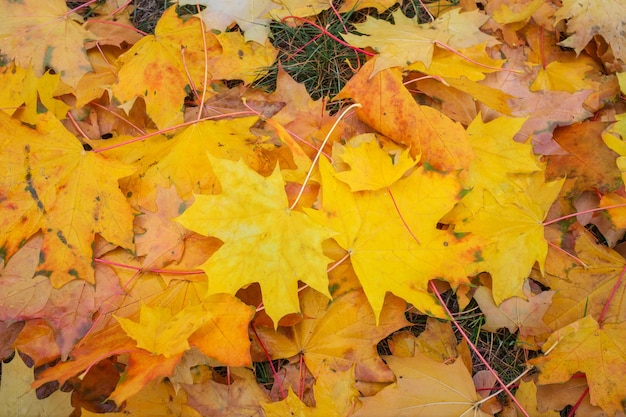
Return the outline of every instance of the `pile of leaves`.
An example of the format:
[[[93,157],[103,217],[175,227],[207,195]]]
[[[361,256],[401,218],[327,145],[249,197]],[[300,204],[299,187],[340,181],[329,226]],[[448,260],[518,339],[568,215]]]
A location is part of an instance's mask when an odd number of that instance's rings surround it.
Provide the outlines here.
[[[626,354],[624,229],[626,225],[626,133],[624,95],[626,91],[626,5],[620,0],[467,0],[426,3],[410,18],[391,0],[285,2],[186,0],[165,10],[152,36],[134,29],[132,1],[115,0],[72,2],[73,10],[64,1],[2,0],[0,97],[0,355],[3,359],[0,402],[10,415],[109,415],[374,416],[557,416],[561,410],[582,416],[624,415]],[[269,73],[279,53],[268,38],[271,23],[319,30],[318,40],[348,47],[350,79],[337,96],[315,99],[281,67],[276,68],[276,89],[269,93],[254,83]],[[451,290],[461,311],[476,301],[485,316],[484,331],[509,330],[525,350],[538,352],[519,376],[505,383],[494,371],[474,372],[481,364],[472,358],[473,343],[461,329],[440,294]],[[319,22],[319,14],[339,20],[358,9],[368,17],[332,34]],[[427,315],[426,329],[416,337],[406,316]],[[376,347],[384,339],[388,350],[382,357]]]

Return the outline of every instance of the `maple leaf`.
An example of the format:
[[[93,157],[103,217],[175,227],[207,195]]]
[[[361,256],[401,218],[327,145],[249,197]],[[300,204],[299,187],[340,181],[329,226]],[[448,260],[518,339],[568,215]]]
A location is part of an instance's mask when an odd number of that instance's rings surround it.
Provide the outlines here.
[[[316,404],[314,408],[306,406],[294,393],[289,387],[288,396],[283,400],[279,402],[262,404],[266,417],[280,417],[288,415],[296,415],[304,417],[342,417],[348,415],[354,409],[356,400],[359,394],[357,389],[354,386],[355,380],[354,371],[354,367],[343,371],[333,369],[327,365],[320,368],[319,375],[317,380],[313,388]]]
[[[524,409],[534,417],[558,417],[561,415],[557,411],[551,410],[543,412],[539,412],[537,405],[538,400],[537,397],[537,387],[534,381],[524,382],[526,381],[521,381],[519,387],[515,393],[515,396]]]
[[[573,34],[558,45],[574,48],[578,55],[586,46],[589,41],[596,35],[602,35],[611,46],[616,57],[626,63],[626,41],[622,33],[626,30],[626,6],[621,0],[602,0],[598,3],[587,0],[564,0],[562,5],[555,13],[556,22],[563,20],[568,20],[567,25],[568,32]]]
[[[161,268],[173,262],[178,262],[182,258],[185,247],[184,242],[189,233],[178,223],[171,220],[183,212],[189,204],[184,202],[178,196],[173,185],[170,189],[157,188],[156,204],[159,209],[155,212],[143,210],[141,215],[137,216],[134,223],[135,227],[139,229],[136,233],[135,240],[137,256],[145,256],[143,263],[146,268]]]
[[[307,210],[310,216],[339,233],[336,240],[350,255],[351,262],[376,316],[380,313],[387,291],[400,295],[421,310],[443,317],[443,311],[436,301],[428,292],[428,282],[432,279],[443,279],[455,284],[466,281],[466,262],[473,258],[474,249],[464,247],[454,235],[447,231],[437,229],[436,225],[440,218],[454,206],[460,187],[457,177],[419,167],[410,175],[383,189],[353,195],[347,187],[339,185],[328,163],[322,159],[319,166],[322,177],[322,209],[316,214],[311,210]],[[372,148],[371,151],[385,153],[381,148]],[[383,281],[379,280],[381,276],[389,278]]]
[[[187,405],[197,410],[204,416],[208,415],[218,417],[264,417],[261,404],[267,402],[269,398],[265,391],[258,385],[252,370],[245,368],[230,368],[231,383],[227,385],[213,380],[191,384],[182,384],[182,388],[186,391],[188,396]]]
[[[515,296],[524,297],[522,289],[523,283],[535,263],[538,262],[543,272],[548,249],[548,245],[545,239],[543,222],[549,209],[562,187],[563,181],[544,182],[544,173],[539,171],[529,175],[522,181],[518,182],[519,192],[512,194],[509,201],[500,204],[487,190],[482,192],[483,206],[479,211],[465,220],[455,223],[455,231],[463,233],[469,232],[481,237],[482,248],[479,259],[476,264],[476,272],[489,271],[493,278],[493,296],[497,305],[506,299]],[[514,267],[510,262],[510,255],[516,259]]]
[[[267,174],[272,172],[274,165],[271,151],[276,147],[253,134],[250,130],[259,118],[255,116],[231,120],[203,121],[192,125],[184,129],[172,138],[161,137],[153,138],[149,147],[141,143],[135,143],[128,146],[108,151],[107,154],[129,163],[140,163],[141,167],[135,174],[123,181],[124,189],[141,207],[156,212],[157,187],[168,188],[175,185],[180,199],[187,200],[195,193],[213,193],[219,191],[219,184],[207,158],[207,150],[214,156],[235,161],[241,158],[254,169]]]
[[[600,406],[610,417],[619,411],[623,411],[622,399],[626,397],[626,386],[622,383],[623,377],[626,373],[626,353],[623,348],[626,344],[626,334],[623,323],[599,325],[597,321],[591,316],[586,316],[554,332],[542,347],[544,352],[549,352],[545,356],[532,359],[531,363],[537,366],[540,371],[538,384],[561,383],[565,382],[578,372],[584,372],[587,377],[590,392],[591,404]]]
[[[370,46],[380,53],[373,70],[372,76],[386,68],[397,66],[404,67],[414,62],[422,62],[426,67],[430,67],[435,43],[442,43],[457,49],[469,47],[487,42],[491,44],[496,43],[495,39],[479,30],[480,26],[487,21],[489,17],[476,10],[461,14],[459,9],[454,9],[446,13],[442,14],[433,22],[418,24],[416,20],[406,17],[401,10],[397,10],[392,14],[395,24],[368,16],[365,22],[353,24],[357,31],[369,36],[361,36],[350,34],[342,34],[343,38],[352,45],[359,47],[365,47]]]
[[[141,304],[141,314],[139,323],[122,317],[114,316],[127,334],[137,342],[137,346],[157,355],[163,355],[168,359],[189,349],[188,337],[204,324],[205,312],[199,304],[187,307],[173,316],[169,308],[151,307]]]
[[[234,80],[241,79],[246,86],[251,83],[256,79],[263,76],[266,71],[274,62],[278,53],[269,40],[260,44],[256,42],[246,42],[241,32],[227,32],[216,35],[216,39],[220,43],[222,50],[221,54],[209,60],[208,65],[213,79],[218,80]]]
[[[257,334],[274,359],[289,358],[302,353],[306,365],[314,377],[318,378],[322,369],[327,366],[339,371],[345,371],[355,365],[356,378],[360,380],[384,382],[391,381],[393,377],[378,355],[376,349],[376,344],[392,332],[406,326],[407,322],[402,312],[405,308],[406,303],[397,297],[389,296],[381,313],[378,323],[361,290],[352,291],[338,298],[329,304],[324,296],[309,289],[304,289],[301,296],[303,320],[293,326],[281,326],[276,330],[264,327],[256,327]]]
[[[463,204],[468,207],[474,212],[482,208],[484,203],[480,190],[488,190],[498,202],[504,203],[511,200],[511,197],[520,191],[519,186],[511,180],[515,174],[530,174],[542,170],[537,158],[533,153],[531,144],[514,142],[513,137],[526,121],[526,118],[511,118],[499,117],[487,123],[482,122],[481,114],[477,116],[467,128],[467,133],[470,140],[475,157],[470,163],[466,176],[467,186],[474,190],[463,198]],[[500,169],[493,169],[496,165]]]
[[[381,71],[371,78],[377,58],[366,63],[363,67],[345,86],[334,99],[351,98],[363,106],[357,109],[357,116],[366,123],[390,139],[411,148],[411,156],[420,155],[422,161],[426,161],[437,170],[451,171],[467,167],[473,156],[470,144],[466,134],[461,125],[452,121],[444,115],[430,107],[418,105],[403,84],[400,70],[389,69]]]
[[[195,202],[177,220],[187,228],[204,235],[215,236],[226,243],[201,267],[211,278],[208,285],[208,294],[222,293],[234,294],[240,289],[254,282],[259,282],[267,312],[275,324],[284,315],[300,311],[297,296],[297,282],[301,281],[329,297],[326,266],[331,260],[322,254],[322,242],[333,234],[329,230],[315,223],[302,213],[290,209],[284,189],[284,182],[277,166],[269,177],[265,178],[250,169],[241,161],[236,163],[215,158],[209,154],[209,159],[222,187],[222,193],[218,195],[195,195]]]
[[[70,13],[64,0],[51,0],[44,3],[34,0],[24,0],[19,2],[3,1],[3,24],[0,30],[0,50],[24,68],[32,67],[37,76],[41,76],[50,68],[60,75],[62,80],[74,88],[81,77],[92,69],[85,50],[84,44],[86,40],[98,39],[96,35],[82,27],[83,18],[76,13]]]
[[[548,90],[565,91],[571,93],[592,87],[585,79],[585,75],[594,68],[584,59],[579,61],[564,63],[555,61],[548,64],[545,68],[541,68],[535,80],[530,87],[530,91]]]
[[[486,417],[487,415],[475,406],[482,399],[476,392],[471,375],[461,360],[457,360],[452,364],[447,365],[436,361],[416,350],[414,357],[406,357],[384,356],[385,361],[397,377],[396,382],[385,388],[373,397],[360,398],[363,406],[354,413],[354,417],[380,416],[381,410],[385,410],[385,415],[390,417],[399,416],[459,416],[466,415],[471,409],[474,416]]]
[[[206,7],[197,15],[202,19],[208,30],[214,29],[224,33],[228,27],[236,23],[243,32],[246,41],[255,41],[261,45],[265,44],[270,31],[269,26],[270,19],[265,18],[266,14],[277,5],[270,0],[249,0],[225,3],[221,0],[180,0],[179,5],[201,5]]]
[[[16,351],[14,358],[8,363],[1,364],[2,376],[0,383],[0,402],[2,405],[4,414],[14,416],[39,415],[43,416],[58,415],[68,415],[72,413],[73,409],[70,399],[70,394],[62,391],[55,391],[49,396],[42,400],[38,399],[36,392],[30,387],[34,379],[34,369],[28,367],[24,362]]]
[[[586,264],[582,265],[573,262],[570,256],[555,249],[549,250],[546,261],[545,284],[556,292],[553,297],[552,304],[544,316],[544,322],[553,330],[566,326],[586,316],[599,318],[604,310],[604,323],[619,323],[626,320],[626,312],[621,306],[624,300],[626,288],[623,284],[615,288],[616,283],[623,271],[625,264],[624,258],[614,250],[596,243],[595,238],[590,232],[586,231],[576,238],[575,249],[575,255]],[[612,296],[615,300],[606,308],[608,301]]]
[[[568,155],[551,155],[547,157],[546,177],[548,180],[567,177],[566,186],[572,192],[578,194],[586,190],[596,189],[603,193],[616,190],[622,185],[621,174],[614,161],[618,156],[614,151],[608,148],[602,140],[602,134],[610,124],[603,122],[585,122],[578,124],[556,129],[554,133],[554,139],[562,149],[566,151]],[[580,137],[585,137],[584,141],[580,141]]]
[[[551,304],[555,291],[544,291],[536,295],[531,294],[529,282],[527,280],[524,284],[523,291],[528,300],[517,297],[513,297],[504,301],[498,306],[496,306],[490,291],[487,287],[482,286],[476,289],[474,294],[474,298],[478,303],[482,312],[485,314],[486,322],[482,328],[488,331],[494,332],[501,328],[507,328],[512,334],[518,330],[521,337],[525,337],[550,333],[550,328],[541,320]]]
[[[354,137],[346,148],[336,143],[333,154],[338,158],[350,166],[350,170],[338,172],[335,177],[348,184],[352,191],[376,190],[388,187],[401,178],[405,172],[416,165],[416,161],[411,160],[407,150],[398,155],[394,162],[386,152],[377,152],[380,146],[373,135],[362,135],[363,142],[359,144],[359,137]]]
[[[36,124],[38,116],[42,111],[41,106],[52,112],[59,119],[64,119],[70,107],[60,100],[52,97],[60,83],[60,75],[46,72],[40,77],[36,77],[32,68],[23,69],[11,62],[0,75],[0,104],[6,113],[12,114],[27,123]]]
[[[64,128],[56,118],[48,112],[40,115],[36,128],[30,128],[0,112],[0,129],[13,135],[1,138],[0,165],[6,167],[8,175],[0,177],[0,205],[4,214],[0,220],[0,245],[7,258],[13,254],[20,242],[27,239],[40,229],[45,233],[38,271],[50,271],[50,282],[57,288],[70,281],[78,278],[94,284],[92,243],[95,233],[100,233],[107,240],[125,248],[132,248],[132,225],[133,212],[120,191],[117,180],[134,172],[133,168],[91,152],[86,152],[77,139]]]
[[[148,384],[132,397],[125,401],[122,412],[136,417],[157,417],[172,415],[182,417],[202,417],[199,413],[193,410],[188,404],[188,398],[184,390],[175,390],[169,382],[156,380]],[[120,412],[103,413],[99,413],[92,412],[83,408],[81,411],[81,416],[86,417],[119,417]]]
[[[143,98],[146,104],[146,112],[160,129],[183,123],[183,107],[184,99],[187,95],[186,87],[191,83],[198,89],[202,89],[205,72],[205,53],[210,56],[218,53],[222,49],[214,35],[206,34],[203,41],[203,29],[199,20],[194,18],[184,21],[178,17],[175,4],[166,11],[158,22],[154,35],[145,36],[129,50],[118,58],[118,63],[121,67],[118,76],[118,82],[112,86],[112,95],[121,102],[132,105],[137,97]]]

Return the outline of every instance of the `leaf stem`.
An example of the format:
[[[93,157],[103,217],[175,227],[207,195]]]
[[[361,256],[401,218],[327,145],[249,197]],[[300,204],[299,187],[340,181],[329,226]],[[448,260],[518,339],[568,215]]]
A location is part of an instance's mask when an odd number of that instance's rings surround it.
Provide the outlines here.
[[[254,324],[252,324],[251,327],[259,343],[267,358],[271,368],[274,378],[274,382],[278,385],[282,398],[282,399],[286,399],[286,395],[283,387],[277,374],[276,368],[275,368],[270,355],[265,345],[260,338],[257,332],[256,328]]]
[[[570,218],[575,217],[581,214],[591,213],[616,208],[626,207],[626,203],[622,203],[620,204],[595,208],[582,211],[559,217],[549,221],[544,221],[541,225],[546,226]]]
[[[217,119],[230,116],[236,116],[253,115],[254,113],[246,111],[240,111],[242,112],[237,112],[219,115],[211,116],[206,117],[198,120],[194,120],[186,122],[170,127],[162,129],[158,131],[146,134],[136,138],[131,139],[127,141],[106,147],[100,148],[93,151],[96,153],[98,153],[121,147],[130,144],[137,142],[142,141],[151,137],[155,136],[184,127],[192,125],[197,123],[201,121]]]

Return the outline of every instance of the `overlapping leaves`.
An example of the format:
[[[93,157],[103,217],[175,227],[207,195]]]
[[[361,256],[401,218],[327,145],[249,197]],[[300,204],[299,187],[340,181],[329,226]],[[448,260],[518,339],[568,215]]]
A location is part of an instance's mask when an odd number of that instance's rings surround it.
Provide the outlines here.
[[[483,285],[476,297],[486,313],[488,330],[506,327],[542,346],[546,355],[536,360],[540,384],[564,382],[580,371],[586,373],[591,402],[610,414],[622,411],[624,365],[622,256],[599,246],[576,227],[547,231],[561,251],[547,249],[546,218],[565,214],[587,192],[613,192],[603,202],[620,200],[624,192],[613,152],[625,154],[623,125],[602,136],[606,121],[558,129],[593,114],[610,122],[621,106],[601,114],[602,107],[618,100],[617,79],[610,72],[624,64],[624,8],[614,0],[602,0],[618,23],[611,24],[586,2],[565,1],[559,8],[537,2],[490,2],[484,11],[454,8],[423,24],[395,10],[391,22],[369,17],[342,38],[357,47],[372,47],[379,54],[362,65],[336,99],[350,99],[362,105],[355,115],[339,120],[280,71],[276,93],[255,90],[250,83],[270,65],[277,53],[265,37],[267,19],[294,13],[311,16],[330,6],[323,2],[230,4],[209,1],[193,2],[206,7],[195,16],[180,17],[174,6],[165,13],[155,31],[124,52],[121,41],[95,35],[85,30],[80,16],[70,12],[62,1],[50,1],[31,20],[34,1],[4,2],[8,15],[0,39],[1,52],[14,61],[0,73],[0,164],[5,171],[0,178],[0,318],[3,356],[17,348],[40,364],[60,356],[64,361],[40,375],[36,385],[56,380],[70,383],[83,394],[108,360],[119,383],[105,394],[119,405],[128,400],[129,410],[141,412],[141,399],[167,397],[178,406],[187,397],[186,413],[220,413],[238,403],[243,414],[376,415],[383,408],[399,415],[486,413],[457,348],[447,341],[445,365],[425,356],[422,347],[381,360],[375,344],[404,326],[407,303],[420,312],[444,318],[447,313],[431,293],[433,280],[459,291],[460,301],[472,286]],[[254,361],[283,359],[314,377],[313,400],[287,389],[281,402],[270,403],[246,369],[233,370],[233,390],[226,390],[217,368],[249,366]],[[567,36],[559,45],[574,48],[576,53],[547,45],[545,32],[564,19]],[[594,34],[603,36],[613,51],[589,55],[582,51]],[[534,266],[533,278],[557,291],[531,295],[527,278]],[[391,383],[371,391],[354,389],[356,383]],[[101,11],[121,13],[120,2],[108,1]],[[394,2],[360,2],[381,11]],[[577,146],[574,136],[591,136],[585,146]],[[223,80],[240,80],[246,88],[232,88]],[[612,210],[610,220],[620,225],[619,211]],[[207,406],[207,392],[219,399]],[[225,31],[236,23],[241,31]]]

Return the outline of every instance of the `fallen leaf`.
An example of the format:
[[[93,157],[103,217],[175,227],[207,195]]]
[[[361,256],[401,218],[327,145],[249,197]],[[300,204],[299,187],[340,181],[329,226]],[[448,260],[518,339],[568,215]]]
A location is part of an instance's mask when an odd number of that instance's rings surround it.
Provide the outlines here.
[[[599,325],[597,321],[591,316],[586,316],[554,332],[542,347],[543,351],[548,353],[544,356],[530,360],[540,371],[538,384],[562,383],[578,372],[584,372],[588,380],[591,404],[600,406],[608,415],[613,415],[619,411],[623,411],[622,399],[626,397],[626,388],[622,383],[623,377],[626,373],[626,355],[623,350],[626,340],[623,323]]]
[[[398,416],[460,416],[470,413],[478,417],[487,417],[485,413],[475,408],[481,398],[476,392],[471,376],[460,359],[448,365],[436,361],[416,351],[415,356],[407,358],[391,356],[384,356],[385,360],[396,376],[396,382],[385,388],[375,396],[361,398],[362,407],[354,413],[354,417],[380,416],[381,410],[385,410],[385,415],[391,417]]]
[[[519,330],[520,336],[524,338],[541,334],[550,333],[550,328],[541,320],[551,304],[555,291],[544,291],[539,294],[532,295],[528,281],[525,281],[523,290],[527,300],[517,297],[513,297],[503,301],[499,306],[495,304],[490,290],[486,287],[482,286],[478,288],[474,294],[474,298],[478,303],[481,310],[485,315],[486,321],[482,328],[487,331],[494,332],[501,328],[507,328],[512,334]]]
[[[352,194],[347,187],[338,186],[328,163],[322,159],[320,166],[323,180],[322,187],[332,191],[322,197],[322,207],[320,211],[307,210],[308,215],[340,234],[337,240],[350,255],[351,262],[376,316],[381,312],[386,292],[401,295],[418,309],[441,317],[445,316],[441,307],[428,291],[428,284],[431,279],[443,279],[457,285],[467,279],[464,260],[473,259],[475,248],[464,246],[459,239],[448,231],[436,229],[436,224],[444,214],[452,208],[460,190],[460,185],[456,176],[418,167],[411,175],[396,182],[386,189]],[[392,217],[388,213],[399,213]],[[380,277],[387,277],[382,282]]]
[[[0,194],[9,197],[0,202],[2,209],[0,247],[5,247],[6,255],[11,256],[17,248],[16,243],[24,241],[41,229],[45,235],[37,271],[50,271],[50,281],[56,289],[77,278],[94,284],[92,243],[95,233],[100,233],[107,240],[125,248],[132,248],[132,225],[133,212],[119,188],[117,180],[134,172],[132,167],[108,159],[92,152],[86,152],[74,135],[67,131],[53,115],[47,112],[40,115],[36,128],[30,128],[0,112],[0,125],[4,131],[12,131],[12,136],[3,138],[5,142],[10,139],[12,145],[2,142],[0,157],[0,164],[6,168],[8,174],[0,178]]]
[[[197,18],[191,18],[185,22],[177,16],[176,6],[172,6],[162,16],[155,30],[155,35],[145,36],[129,50],[119,57],[118,63],[121,67],[118,74],[118,82],[112,86],[113,97],[123,104],[130,105],[140,96],[146,102],[146,111],[159,129],[166,128],[183,123],[183,102],[188,93],[186,89],[190,82],[198,89],[202,91],[205,74],[205,54],[211,56],[219,53],[221,47],[215,36],[210,33],[206,34],[203,41],[203,28]]]
[[[196,195],[194,204],[177,219],[183,226],[198,233],[217,237],[226,243],[200,267],[210,276],[228,276],[229,280],[209,279],[208,294],[225,293],[234,294],[240,289],[254,282],[259,282],[267,312],[276,325],[284,315],[300,311],[297,297],[298,281],[302,281],[329,297],[326,264],[331,261],[322,254],[322,242],[333,234],[329,230],[315,223],[302,213],[290,209],[284,189],[284,182],[277,166],[269,177],[265,178],[248,168],[244,163],[218,159],[209,155],[212,167],[220,181],[223,192],[218,195]]]
[[[417,164],[408,154],[408,149],[395,157],[379,150],[379,144],[371,134],[370,141],[365,140],[357,145],[355,141],[358,137],[353,138],[350,144],[345,147],[336,143],[333,154],[349,166],[349,170],[336,173],[335,177],[348,184],[352,192],[368,190],[374,191],[389,186],[398,180],[411,168]]]
[[[243,32],[246,41],[255,41],[262,45],[265,43],[269,34],[269,20],[265,16],[276,5],[270,0],[247,0],[239,2],[230,2],[226,5],[220,0],[180,0],[179,5],[201,5],[206,7],[198,15],[203,21],[206,26],[207,32],[214,29],[224,33],[228,27],[236,23]]]
[[[83,18],[76,13],[71,13],[65,1],[59,0],[51,0],[44,3],[34,0],[25,0],[17,2],[3,2],[3,24],[0,30],[0,49],[23,68],[32,67],[38,77],[42,76],[49,68],[54,69],[56,73],[60,74],[63,81],[75,88],[80,78],[92,69],[85,50],[84,43],[88,40],[98,39],[96,35],[82,27]]]
[[[138,323],[126,318],[114,316],[127,334],[137,342],[137,346],[156,355],[163,355],[168,359],[189,349],[188,337],[204,324],[205,312],[200,305],[189,306],[173,316],[169,308],[152,307],[142,304],[140,320]]]
[[[404,317],[405,302],[395,296],[388,296],[377,325],[376,317],[366,302],[366,298],[361,290],[352,291],[329,303],[325,296],[309,289],[304,289],[301,298],[303,320],[293,326],[279,326],[277,330],[258,326],[256,331],[266,349],[271,353],[272,359],[287,358],[302,354],[307,367],[315,378],[319,378],[321,370],[328,366],[338,371],[345,371],[355,365],[356,379],[364,381],[388,382],[394,378],[378,355],[375,344],[394,331],[406,326],[408,322]],[[257,346],[258,356],[263,355]]]
[[[602,35],[611,46],[616,57],[626,63],[626,42],[622,32],[626,31],[626,5],[618,0],[601,0],[600,4],[587,0],[564,0],[562,6],[556,11],[555,16],[556,21],[567,20],[567,32],[572,34],[558,45],[574,48],[578,55],[587,45],[594,35]]]
[[[392,67],[404,67],[414,62],[422,62],[426,67],[430,67],[435,44],[443,44],[456,49],[466,48],[487,42],[492,45],[496,43],[495,39],[479,30],[480,26],[485,23],[488,17],[478,11],[474,11],[461,14],[459,9],[453,9],[441,15],[434,21],[429,23],[418,24],[416,20],[406,17],[401,10],[397,10],[392,14],[395,24],[390,22],[368,16],[364,22],[355,24],[356,30],[364,35],[343,34],[342,37],[350,44],[359,47],[372,46],[380,55],[375,64],[371,76],[375,75],[381,70]]]
[[[354,387],[355,379],[353,367],[343,371],[335,370],[327,365],[320,368],[319,375],[313,389],[316,403],[315,407],[308,407],[289,389],[287,397],[283,400],[279,402],[267,403],[262,404],[266,417],[280,417],[288,415],[296,415],[304,417],[342,417],[350,414],[356,405],[356,399],[359,395],[358,390]]]
[[[199,383],[182,385],[187,394],[187,405],[196,410],[204,416],[208,415],[218,417],[264,417],[261,404],[267,402],[269,398],[256,382],[255,377],[250,369],[244,368],[230,368],[231,380],[229,385],[210,380]]]
[[[4,414],[12,416],[30,416],[35,415],[39,416],[66,415],[70,415],[73,410],[70,399],[70,394],[60,391],[56,391],[44,399],[38,400],[35,390],[31,388],[31,384],[34,380],[33,369],[28,367],[16,351],[14,357],[10,362],[1,364],[2,378],[0,382],[0,402],[2,405]]]
[[[372,76],[376,59],[367,62],[359,72],[345,86],[335,99],[350,98],[363,106],[356,111],[359,118],[384,135],[394,141],[410,148],[412,157],[418,155],[436,169],[444,171],[452,171],[467,167],[473,156],[470,144],[466,134],[461,125],[454,122],[441,113],[427,106],[419,106],[403,84],[400,71],[396,69],[389,69],[379,72]]]

